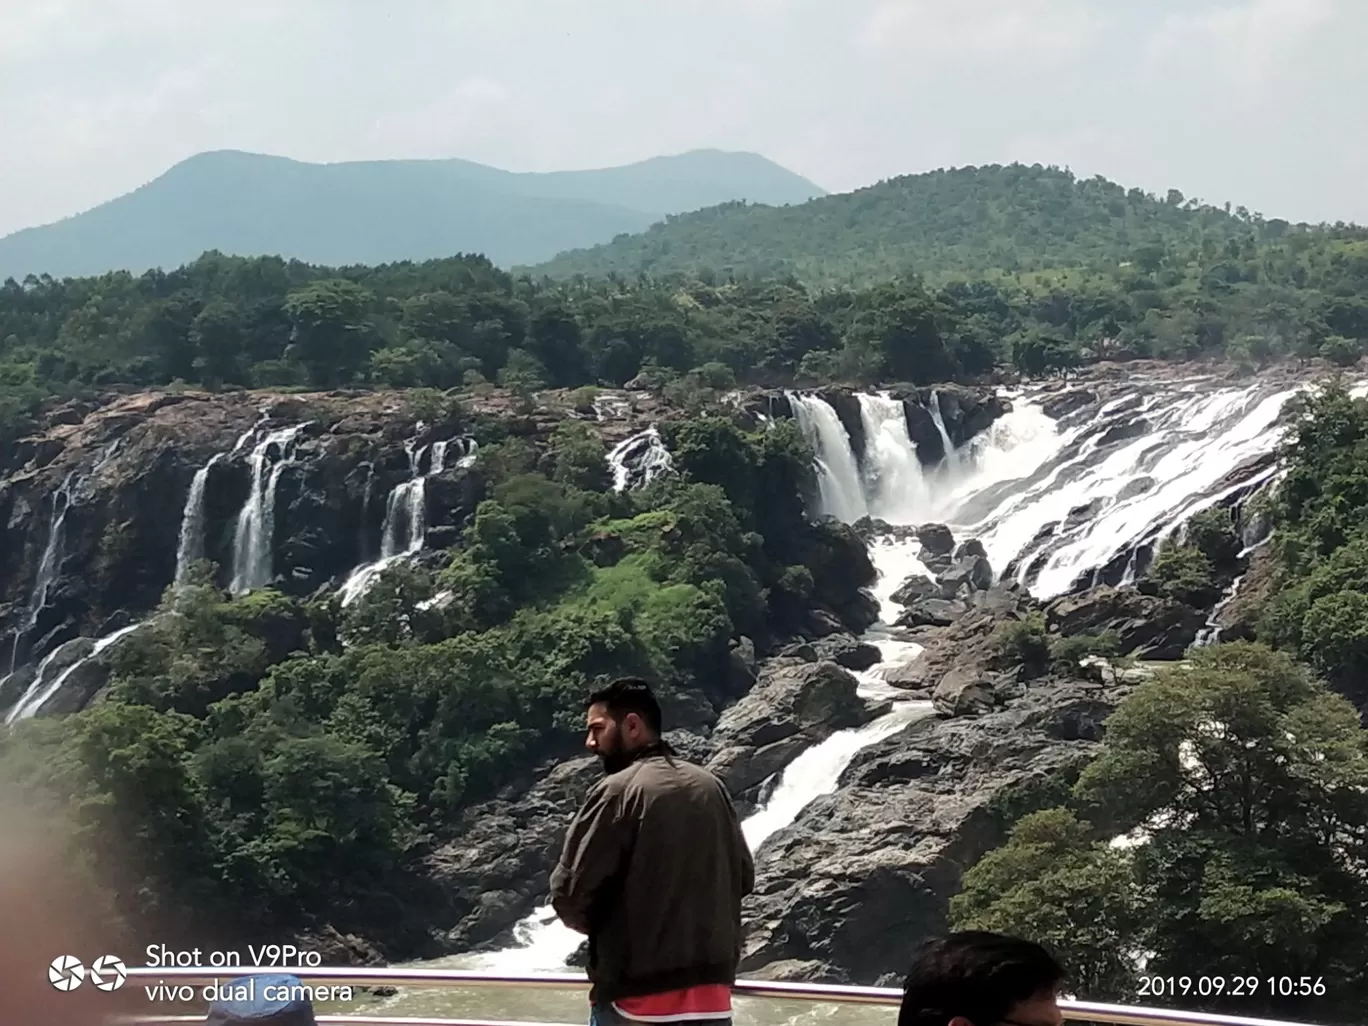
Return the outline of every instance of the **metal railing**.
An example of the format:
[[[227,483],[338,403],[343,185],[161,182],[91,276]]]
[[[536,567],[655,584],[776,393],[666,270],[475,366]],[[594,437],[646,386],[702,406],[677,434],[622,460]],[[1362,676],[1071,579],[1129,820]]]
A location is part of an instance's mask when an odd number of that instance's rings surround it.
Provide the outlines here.
[[[245,968],[128,968],[127,986],[137,986],[156,981],[171,984],[213,984],[252,975],[289,974],[308,987],[349,986],[356,988],[493,988],[526,990],[587,991],[589,983],[584,975],[566,974],[517,975],[451,969],[319,967]],[[1285,1021],[1171,1009],[1128,1006],[1065,999],[1058,1002],[1066,1021],[1112,1024],[1116,1026],[1308,1026]],[[901,991],[887,988],[764,981],[741,979],[736,982],[733,993],[740,998],[896,1008],[902,999]],[[357,1026],[583,1026],[579,1024],[531,1023],[450,1018],[376,1016],[364,1014],[319,1015],[318,1024]],[[123,1020],[126,1024],[204,1023],[203,1016],[173,1015],[132,1016]]]

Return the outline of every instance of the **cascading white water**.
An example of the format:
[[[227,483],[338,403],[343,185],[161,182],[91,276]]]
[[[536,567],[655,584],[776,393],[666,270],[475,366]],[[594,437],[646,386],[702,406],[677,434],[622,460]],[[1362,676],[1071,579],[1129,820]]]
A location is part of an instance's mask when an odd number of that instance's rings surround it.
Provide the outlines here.
[[[214,455],[205,466],[198,469],[193,477],[182,515],[174,581],[176,585],[184,585],[191,567],[205,557],[204,508],[205,489],[211,469],[225,457],[222,453]]]
[[[869,513],[849,434],[831,405],[818,396],[788,392],[787,396],[795,419],[816,457],[820,513],[833,516],[842,521],[853,522]]]
[[[435,442],[430,447],[419,447],[413,438],[404,444],[410,467],[410,478],[394,487],[387,496],[386,513],[381,534],[381,550],[379,559],[359,565],[349,575],[339,590],[343,607],[349,606],[368,591],[384,571],[396,563],[421,551],[425,543],[427,530],[426,491],[428,478],[444,472],[449,447],[456,445],[462,454],[456,463],[456,467],[470,466],[477,457],[478,447],[473,439],[446,440]],[[429,456],[424,470],[424,457]]]
[[[944,475],[951,478],[956,477],[962,468],[962,453],[954,444],[946,426],[939,392],[933,390],[930,396],[930,411],[933,422],[941,439],[945,455],[937,469]]]
[[[858,396],[865,437],[864,468],[868,511],[873,516],[891,523],[915,522],[929,513],[932,499],[931,487],[908,431],[906,410],[903,402],[888,395],[863,393]]]
[[[644,486],[672,469],[672,458],[656,427],[652,426],[622,441],[611,450],[606,458],[613,474],[614,490],[621,492],[631,485]]]
[[[122,638],[143,626],[148,621],[138,621],[97,640],[88,654],[78,659],[44,685],[45,671],[51,661],[61,650],[61,646],[54,650],[40,665],[33,681],[25,693],[6,715],[5,724],[10,725],[20,720],[32,718],[58,693],[69,678],[79,669]]]
[[[957,535],[979,537],[998,572],[1016,559],[1018,577],[1040,599],[1068,592],[1076,580],[1148,539],[1161,537],[1198,512],[1237,492],[1267,482],[1277,471],[1273,464],[1234,474],[1241,466],[1272,452],[1281,436],[1274,426],[1285,404],[1301,387],[1271,391],[1256,385],[1238,388],[1221,386],[1152,395],[1143,414],[1149,425],[1138,437],[1105,445],[1106,407],[1091,420],[1062,431],[1055,427],[1036,446],[1053,450],[1031,470],[1024,469],[1011,488],[988,497],[975,481],[957,497],[958,514],[950,522]],[[1001,423],[1009,431],[1015,417],[1042,418],[1039,407],[1029,398]],[[1058,524],[1052,536],[1036,541],[1043,527]],[[1070,512],[1086,508],[1087,515],[1070,522]],[[1027,579],[1033,563],[1042,562],[1033,581]]]
[[[234,542],[233,563],[234,570],[230,588],[232,594],[240,596],[269,584],[273,576],[274,551],[273,542],[276,486],[285,467],[293,462],[299,435],[307,425],[299,424],[272,431],[256,444],[249,458],[252,474],[251,491],[239,514]]]

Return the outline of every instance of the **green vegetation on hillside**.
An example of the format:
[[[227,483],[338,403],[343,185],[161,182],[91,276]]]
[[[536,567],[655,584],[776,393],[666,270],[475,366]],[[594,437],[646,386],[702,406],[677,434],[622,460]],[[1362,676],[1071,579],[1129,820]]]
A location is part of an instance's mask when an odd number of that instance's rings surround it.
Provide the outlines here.
[[[737,200],[780,204],[802,202],[823,192],[813,184],[756,154],[698,151],[613,168],[551,173],[513,173],[462,160],[407,160],[311,164],[260,154],[224,151],[193,156],[136,191],[54,224],[28,229],[0,239],[0,278],[47,273],[56,277],[176,267],[211,250],[246,256],[272,255],[331,264],[373,263],[445,257],[460,252],[481,252],[503,266],[547,260],[565,249],[610,241],[617,234],[642,230],[662,216]]]
[[[727,655],[731,637],[791,631],[814,602],[848,603],[874,575],[862,545],[849,530],[805,520],[800,495],[809,485],[811,456],[792,424],[750,436],[717,419],[668,424],[677,473],[626,495],[608,490],[602,441],[582,427],[562,429],[543,455],[514,437],[481,449],[480,465],[491,486],[459,548],[437,569],[397,566],[345,611],[334,595],[300,602],[267,589],[233,601],[210,585],[208,574],[166,594],[158,616],[117,648],[109,699],[70,717],[31,720],[0,734],[0,777],[71,824],[74,848],[114,895],[133,929],[220,928],[258,939],[264,931],[327,925],[415,948],[397,905],[422,906],[420,860],[435,844],[452,837],[462,812],[549,758],[571,755],[579,744],[583,696],[611,676],[636,672],[658,680],[673,726],[695,725],[745,690]]]

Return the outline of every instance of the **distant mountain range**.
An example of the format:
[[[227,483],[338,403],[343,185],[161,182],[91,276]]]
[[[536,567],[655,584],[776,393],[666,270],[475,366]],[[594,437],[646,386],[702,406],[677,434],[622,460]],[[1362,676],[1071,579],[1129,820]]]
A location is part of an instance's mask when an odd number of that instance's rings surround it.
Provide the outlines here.
[[[212,250],[243,256],[276,255],[332,266],[420,260],[478,251],[502,266],[539,264],[564,251],[608,242],[620,234],[638,232],[670,215],[739,200],[775,205],[798,203],[826,194],[817,185],[756,154],[702,150],[607,169],[542,173],[514,173],[463,160],[388,161],[315,164],[230,150],[206,153],[185,160],[145,186],[84,213],[53,224],[27,229],[0,239],[0,279],[45,273],[58,277],[176,267]]]

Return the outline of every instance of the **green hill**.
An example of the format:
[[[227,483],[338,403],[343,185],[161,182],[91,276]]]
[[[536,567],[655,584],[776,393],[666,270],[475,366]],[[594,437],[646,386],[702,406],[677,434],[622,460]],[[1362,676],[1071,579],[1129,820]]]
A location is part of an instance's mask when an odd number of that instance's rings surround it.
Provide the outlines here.
[[[1014,165],[960,168],[899,177],[850,193],[825,196],[799,206],[778,207],[735,202],[670,218],[640,234],[561,255],[535,269],[550,276],[716,271],[773,276],[794,276],[812,285],[885,278],[915,271],[932,280],[951,276],[1075,267],[1101,268],[1137,258],[1157,263],[1165,252],[1181,247],[1211,245],[1255,234],[1278,235],[1289,227],[1285,221],[1267,221],[1188,200],[1175,190],[1164,199],[1099,178],[1083,180],[1057,168]]]
[[[0,279],[44,273],[62,277],[180,266],[211,250],[238,255],[275,255],[334,266],[439,258],[462,252],[481,252],[500,265],[537,263],[565,250],[605,242],[622,233],[641,231],[666,215],[736,200],[781,204],[801,202],[822,194],[820,187],[755,154],[697,151],[609,169],[545,173],[513,173],[462,160],[358,162],[322,165],[226,150],[191,157],[141,188],[77,216],[0,239]]]

